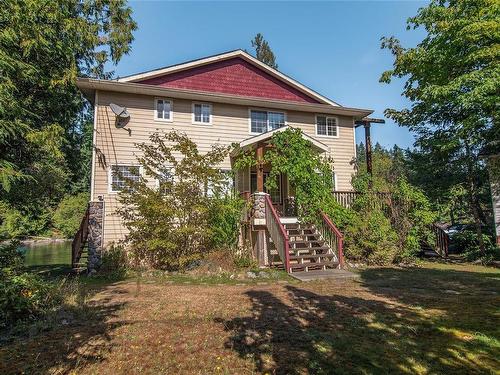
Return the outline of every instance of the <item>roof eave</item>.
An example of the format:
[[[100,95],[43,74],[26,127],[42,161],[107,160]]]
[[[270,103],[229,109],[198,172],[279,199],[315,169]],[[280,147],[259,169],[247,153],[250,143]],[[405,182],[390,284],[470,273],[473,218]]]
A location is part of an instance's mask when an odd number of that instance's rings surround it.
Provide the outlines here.
[[[140,95],[161,96],[174,98],[236,104],[239,105],[273,108],[294,111],[300,111],[325,114],[334,114],[338,115],[351,116],[356,120],[361,119],[372,114],[374,110],[335,106],[327,104],[303,103],[298,102],[274,100],[252,97],[238,96],[225,94],[183,89],[178,89],[168,88],[152,85],[85,78],[77,78],[77,85],[83,93],[87,95],[95,90],[129,93]]]

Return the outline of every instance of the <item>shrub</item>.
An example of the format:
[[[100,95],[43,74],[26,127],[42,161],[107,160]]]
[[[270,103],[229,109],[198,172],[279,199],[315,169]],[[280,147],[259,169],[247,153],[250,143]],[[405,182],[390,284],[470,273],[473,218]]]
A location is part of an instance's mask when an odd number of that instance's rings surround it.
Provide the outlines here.
[[[129,267],[129,262],[128,258],[127,253],[123,246],[117,244],[111,243],[102,253],[102,262],[101,266],[99,270],[102,273],[113,276],[121,276],[125,275]]]
[[[18,250],[18,242],[14,241],[8,244],[0,245],[0,325],[5,326],[21,320],[31,319],[43,313],[60,302],[57,291],[52,284],[45,281],[38,275],[28,273],[23,270],[23,256]]]
[[[129,231],[125,241],[130,250],[131,261],[136,265],[165,269],[183,269],[191,262],[205,255],[210,249],[210,242],[213,238],[209,226],[209,212],[212,198],[207,194],[210,189],[217,197],[226,186],[223,173],[216,167],[225,159],[229,151],[228,147],[214,146],[207,153],[200,154],[195,143],[190,140],[186,135],[175,132],[164,134],[153,133],[148,144],[143,143],[138,145],[144,156],[137,159],[146,174],[137,181],[126,180],[127,187],[118,195],[122,206],[118,211]],[[159,186],[153,181],[160,181]],[[165,165],[171,168],[166,170]]]
[[[351,223],[347,228],[345,232],[346,244],[345,253],[348,258],[365,261],[370,264],[383,265],[389,264],[393,262],[398,252],[397,243],[397,235],[391,226],[390,222],[380,209],[372,209],[355,214]]]
[[[0,239],[12,239],[21,238],[37,232],[40,222],[38,222],[34,219],[14,208],[10,207],[4,203],[0,201]],[[46,226],[46,225],[42,223],[42,228]]]
[[[487,264],[499,258],[500,249],[496,246],[488,235],[483,234],[483,242],[485,246],[485,252],[482,252],[479,245],[478,236],[476,232],[471,230],[465,230],[458,233],[453,236],[453,244],[460,250],[467,261],[473,261],[480,260],[482,263]]]
[[[212,249],[223,248],[234,248],[237,244],[239,233],[242,208],[245,203],[244,200],[238,197],[228,195],[221,197],[213,198],[210,202],[208,214],[208,221],[210,233],[209,247]]]
[[[68,195],[62,199],[54,213],[52,218],[54,227],[62,233],[66,239],[73,237],[78,230],[89,201],[89,197],[88,193],[80,193],[72,196]]]

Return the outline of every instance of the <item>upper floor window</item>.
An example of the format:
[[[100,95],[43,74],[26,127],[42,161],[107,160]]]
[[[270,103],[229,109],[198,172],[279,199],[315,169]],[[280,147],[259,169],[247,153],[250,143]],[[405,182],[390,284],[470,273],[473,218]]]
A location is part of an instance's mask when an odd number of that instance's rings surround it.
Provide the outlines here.
[[[276,129],[285,126],[285,114],[282,112],[275,112],[255,110],[251,110],[250,113],[251,133],[262,133]]]
[[[172,101],[165,99],[155,99],[155,119],[157,120],[172,121],[173,117],[172,110]]]
[[[210,104],[202,103],[193,103],[193,123],[210,124],[211,124],[212,116],[212,107]]]
[[[140,177],[140,166],[122,165],[112,165],[110,171],[110,192],[118,192],[123,190],[127,188],[129,181],[139,181]]]
[[[335,137],[339,136],[338,135],[338,121],[336,117],[320,116],[316,116],[316,135]]]

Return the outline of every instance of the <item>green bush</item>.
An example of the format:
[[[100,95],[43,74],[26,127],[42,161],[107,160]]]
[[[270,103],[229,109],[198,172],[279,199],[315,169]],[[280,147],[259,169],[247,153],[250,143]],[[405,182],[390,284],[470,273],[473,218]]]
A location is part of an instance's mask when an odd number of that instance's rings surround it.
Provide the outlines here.
[[[344,232],[346,240],[345,256],[351,259],[365,261],[369,264],[384,265],[392,263],[395,259],[398,252],[397,241],[397,235],[391,226],[391,223],[380,209],[372,209],[355,214],[351,223]]]
[[[117,276],[117,277],[125,275],[129,267],[129,260],[127,256],[127,253],[123,246],[112,243],[102,252],[102,263],[99,272],[112,276]]]
[[[482,263],[487,264],[499,258],[500,249],[495,245],[491,238],[487,235],[483,234],[483,242],[485,246],[485,252],[483,253],[480,248],[477,232],[470,230],[466,230],[453,235],[453,245],[461,252],[467,261],[473,261],[480,260]]]
[[[245,202],[241,198],[228,195],[220,198],[213,198],[210,203],[208,214],[208,219],[210,234],[209,247],[213,249],[232,248],[236,246],[238,239],[240,226],[241,214]]]
[[[43,280],[40,276],[23,271],[23,256],[18,250],[18,242],[14,241],[0,246],[0,326],[7,326],[18,321],[31,319],[41,314],[61,302],[55,287],[50,283]]]
[[[89,197],[88,193],[80,193],[73,196],[65,196],[59,204],[52,217],[54,227],[62,233],[67,238],[73,237],[78,230],[89,201]]]

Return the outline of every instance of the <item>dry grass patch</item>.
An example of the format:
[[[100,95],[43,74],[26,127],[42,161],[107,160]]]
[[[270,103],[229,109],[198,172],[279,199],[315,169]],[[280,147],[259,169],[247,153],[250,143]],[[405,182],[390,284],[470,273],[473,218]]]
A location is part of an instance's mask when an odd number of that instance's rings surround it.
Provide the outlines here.
[[[498,313],[500,273],[491,268],[428,265],[424,268],[404,270],[389,268],[368,269],[362,272],[360,280],[329,280],[306,283],[288,283],[269,281],[267,285],[193,285],[181,283],[168,284],[163,280],[143,282],[127,281],[104,286],[85,303],[85,319],[73,318],[68,325],[55,326],[47,331],[16,337],[2,344],[0,351],[0,373],[81,373],[118,374],[122,373],[209,374],[238,374],[271,373],[282,374],[378,373],[493,373],[500,368],[498,359],[500,322]]]

